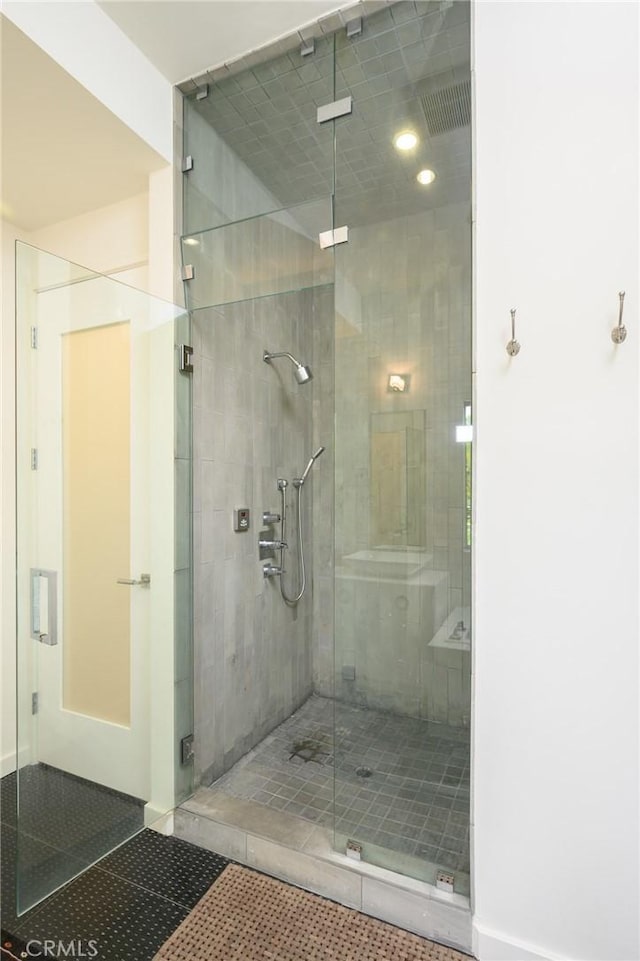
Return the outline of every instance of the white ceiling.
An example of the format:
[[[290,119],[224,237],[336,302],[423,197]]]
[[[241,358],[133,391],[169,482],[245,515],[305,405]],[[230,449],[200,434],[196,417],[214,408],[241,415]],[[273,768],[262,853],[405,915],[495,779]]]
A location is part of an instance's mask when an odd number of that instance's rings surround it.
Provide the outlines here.
[[[0,18],[1,89],[0,102],[2,128],[0,213],[4,217],[25,230],[33,230],[121,200],[147,190],[149,173],[162,167],[165,161],[6,18]]]
[[[99,5],[168,80],[174,84],[201,74],[209,67],[221,65],[295,30],[345,5],[337,0],[125,0],[98,0]]]

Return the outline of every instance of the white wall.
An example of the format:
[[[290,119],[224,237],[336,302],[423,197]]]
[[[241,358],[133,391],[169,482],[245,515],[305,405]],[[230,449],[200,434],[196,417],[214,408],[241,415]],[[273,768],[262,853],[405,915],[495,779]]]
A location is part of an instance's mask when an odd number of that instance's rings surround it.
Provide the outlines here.
[[[26,2],[19,0],[4,0],[1,12],[136,133],[170,163],[172,159],[172,86],[93,0]]]
[[[638,959],[638,534],[638,207],[638,5],[621,2],[479,2],[475,9],[476,133],[476,495],[474,831],[475,951],[480,960],[517,958]],[[609,333],[617,318],[618,290],[626,290],[627,343],[614,348]],[[509,308],[516,306],[521,354],[508,360]]]

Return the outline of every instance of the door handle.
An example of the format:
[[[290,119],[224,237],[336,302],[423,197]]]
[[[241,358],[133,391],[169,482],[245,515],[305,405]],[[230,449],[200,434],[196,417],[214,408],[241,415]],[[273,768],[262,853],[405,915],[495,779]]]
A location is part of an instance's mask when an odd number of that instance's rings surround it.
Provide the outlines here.
[[[151,579],[150,574],[144,573],[140,575],[140,579],[121,578],[117,579],[117,583],[119,584],[131,586],[136,586],[138,585],[147,587],[150,586]]]
[[[51,646],[57,646],[57,572],[43,569],[30,569],[31,616],[31,637],[42,643]],[[47,593],[46,630],[41,621],[42,612],[41,608],[40,577],[47,580]]]

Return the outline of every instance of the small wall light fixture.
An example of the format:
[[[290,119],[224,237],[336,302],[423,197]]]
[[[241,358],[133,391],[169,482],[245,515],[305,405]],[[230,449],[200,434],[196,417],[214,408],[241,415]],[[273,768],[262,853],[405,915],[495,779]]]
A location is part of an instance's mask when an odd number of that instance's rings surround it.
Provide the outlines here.
[[[399,374],[393,373],[389,375],[387,388],[388,392],[399,393],[405,393],[409,391],[410,383],[411,378],[409,374]]]

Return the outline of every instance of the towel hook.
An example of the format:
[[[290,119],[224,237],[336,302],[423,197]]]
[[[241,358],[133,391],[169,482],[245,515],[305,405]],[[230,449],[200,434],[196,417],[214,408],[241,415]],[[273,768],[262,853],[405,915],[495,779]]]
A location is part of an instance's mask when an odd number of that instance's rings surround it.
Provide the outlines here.
[[[516,356],[519,352],[521,347],[520,343],[515,338],[515,319],[516,309],[514,308],[510,310],[511,318],[511,327],[512,337],[506,347],[507,353],[512,357]]]
[[[616,344],[622,344],[626,338],[627,334],[626,327],[622,324],[625,293],[626,292],[622,291],[619,294],[619,313],[618,324],[611,330],[611,339]]]

